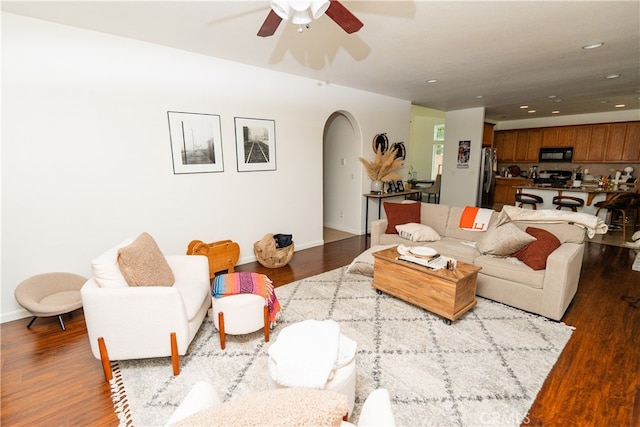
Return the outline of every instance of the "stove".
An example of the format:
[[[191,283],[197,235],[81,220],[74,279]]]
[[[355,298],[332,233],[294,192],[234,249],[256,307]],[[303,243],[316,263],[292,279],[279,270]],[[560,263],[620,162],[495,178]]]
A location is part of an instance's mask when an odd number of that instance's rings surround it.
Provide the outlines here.
[[[572,175],[572,171],[552,170],[544,170],[539,173],[544,174],[550,174],[550,177],[546,178],[534,178],[533,183],[539,185],[546,185],[554,187],[562,187],[566,186],[571,179]]]

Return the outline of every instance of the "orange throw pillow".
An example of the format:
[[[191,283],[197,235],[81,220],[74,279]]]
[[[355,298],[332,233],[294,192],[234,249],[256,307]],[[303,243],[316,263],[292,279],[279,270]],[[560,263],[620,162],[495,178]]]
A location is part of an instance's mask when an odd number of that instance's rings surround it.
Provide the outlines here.
[[[532,227],[527,227],[526,232],[537,239],[523,248],[512,254],[512,256],[517,258],[534,270],[542,270],[546,268],[547,259],[549,255],[559,247],[561,246],[561,243],[557,237],[551,233],[543,229]]]
[[[396,203],[384,202],[384,207],[388,222],[387,228],[385,232],[387,234],[399,234],[395,226],[410,223],[420,223],[420,213],[421,203]]]

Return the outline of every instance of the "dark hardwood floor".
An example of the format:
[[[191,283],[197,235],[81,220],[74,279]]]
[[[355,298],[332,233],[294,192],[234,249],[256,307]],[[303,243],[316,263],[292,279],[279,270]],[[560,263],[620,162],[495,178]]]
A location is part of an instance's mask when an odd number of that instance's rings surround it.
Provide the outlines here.
[[[577,329],[548,377],[525,421],[527,425],[562,426],[640,426],[640,315],[638,299],[640,295],[640,273],[630,270],[636,253],[629,249],[589,243],[586,248],[579,290],[562,321]],[[82,310],[77,310],[71,319],[65,318],[68,331],[62,332],[55,318],[38,319],[30,330],[26,328],[29,318],[1,324],[1,426],[115,426],[118,422],[111,404],[109,386],[105,381],[99,361],[94,358],[89,348]],[[256,262],[239,266],[236,270],[264,272],[279,286],[348,264],[353,258],[367,247],[367,240],[360,236],[297,252],[288,266],[277,270],[264,268]]]

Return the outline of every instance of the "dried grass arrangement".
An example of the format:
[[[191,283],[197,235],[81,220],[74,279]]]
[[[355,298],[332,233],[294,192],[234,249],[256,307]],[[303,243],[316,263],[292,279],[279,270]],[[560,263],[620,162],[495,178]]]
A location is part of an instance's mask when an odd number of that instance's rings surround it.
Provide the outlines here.
[[[368,175],[372,180],[386,182],[400,180],[403,178],[394,171],[403,165],[404,161],[401,157],[397,157],[397,147],[392,147],[392,148],[384,152],[380,148],[376,150],[376,156],[373,161],[369,161],[361,157],[359,159],[365,167]]]

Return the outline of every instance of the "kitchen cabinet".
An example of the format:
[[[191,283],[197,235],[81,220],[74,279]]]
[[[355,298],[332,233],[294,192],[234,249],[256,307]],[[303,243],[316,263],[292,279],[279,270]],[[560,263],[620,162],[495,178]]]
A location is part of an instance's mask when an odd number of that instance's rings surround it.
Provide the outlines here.
[[[556,143],[558,147],[574,147],[576,134],[576,130],[577,126],[566,126],[560,127],[558,129],[557,139]]]
[[[529,132],[528,128],[523,130],[519,130],[515,131],[516,134],[514,156],[514,161],[526,161],[527,152],[529,140]]]
[[[542,129],[533,129],[529,131],[529,136],[525,161],[530,162],[538,162],[539,156],[539,151],[541,146],[542,136]]]
[[[574,148],[573,158],[573,162],[601,162],[604,158],[604,152],[606,145],[610,125],[604,125],[591,125],[579,126],[576,128]]]
[[[550,127],[542,129],[542,136],[541,147],[557,147],[558,131],[559,127]]]
[[[611,124],[607,138],[606,146],[604,154],[604,162],[619,162],[623,163],[630,162],[636,162],[640,161],[640,122],[629,122],[625,123],[615,123]]]
[[[494,197],[494,206],[499,205],[495,207],[506,205],[515,205],[515,197],[517,190],[514,186],[523,186],[533,184],[533,179],[517,178],[496,178],[496,181]]]
[[[494,128],[495,124],[485,122],[484,125],[483,132],[482,147],[492,147],[494,142]]]
[[[640,163],[640,121],[630,122],[567,126],[499,131],[495,132],[494,141],[494,146],[498,151],[498,162],[521,162],[534,163],[538,162],[539,149],[543,147],[574,147],[573,163],[587,162],[592,163]]]
[[[502,132],[496,132],[494,140],[494,146],[496,149],[498,162],[510,162],[514,160],[515,153],[516,133],[511,131],[504,131]]]

